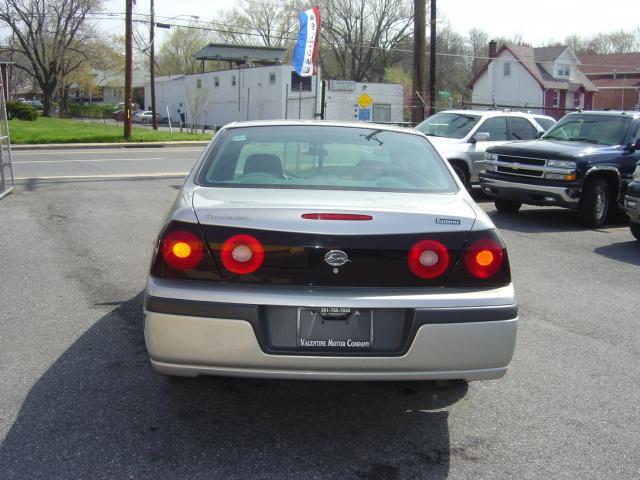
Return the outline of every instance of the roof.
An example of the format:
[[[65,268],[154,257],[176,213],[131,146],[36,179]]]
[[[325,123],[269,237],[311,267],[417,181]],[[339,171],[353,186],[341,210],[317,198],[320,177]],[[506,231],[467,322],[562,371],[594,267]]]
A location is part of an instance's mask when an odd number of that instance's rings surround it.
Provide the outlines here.
[[[450,110],[444,110],[437,113],[450,113],[464,115],[475,115],[487,117],[504,116],[516,116],[528,118],[533,116],[542,117],[552,118],[544,115],[518,111],[512,110],[473,110],[454,109]]]
[[[593,83],[599,88],[609,89],[614,88],[623,89],[621,88],[629,89],[633,89],[640,88],[640,78],[626,78],[620,77],[614,78],[609,77],[605,78],[600,78],[592,79]]]
[[[640,52],[631,52],[633,53],[610,54],[587,54],[578,56],[582,63],[581,70],[587,75],[607,73],[611,74],[615,73],[635,73],[640,75]]]
[[[564,45],[565,46],[560,46],[540,47],[532,49],[534,54],[535,60],[538,62],[555,62],[559,56],[567,50],[568,46]]]
[[[527,46],[504,44],[498,49],[496,59],[504,52],[507,51],[513,55],[527,71],[538,83],[544,89],[569,89],[582,87],[588,91],[596,91],[597,88],[590,79],[579,70],[577,70],[574,79],[558,79],[549,74],[542,64],[554,61],[570,47],[565,46],[536,48]],[[472,88],[475,83],[486,71],[494,58],[487,61],[466,87]]]
[[[640,111],[620,110],[592,110],[588,111],[576,112],[571,112],[566,115],[582,115],[586,114],[589,115],[612,116],[627,116],[631,117],[635,119],[640,117]]]
[[[195,60],[217,60],[226,61],[245,62],[248,60],[261,61],[282,62],[287,49],[286,48],[268,47],[245,45],[236,45],[211,43],[197,51],[194,55]]]

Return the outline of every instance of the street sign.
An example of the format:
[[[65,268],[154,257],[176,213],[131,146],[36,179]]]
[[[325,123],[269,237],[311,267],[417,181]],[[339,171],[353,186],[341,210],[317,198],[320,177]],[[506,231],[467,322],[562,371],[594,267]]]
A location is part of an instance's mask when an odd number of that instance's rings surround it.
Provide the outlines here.
[[[438,91],[438,94],[440,98],[449,98],[451,95],[449,91]]]
[[[329,90],[338,91],[355,91],[356,87],[356,82],[347,80],[329,80]]]
[[[360,108],[358,112],[358,120],[363,121],[370,121],[371,119],[371,109],[369,108]]]
[[[364,93],[358,97],[357,102],[360,107],[364,109],[366,109],[373,103],[373,99],[366,93]]]

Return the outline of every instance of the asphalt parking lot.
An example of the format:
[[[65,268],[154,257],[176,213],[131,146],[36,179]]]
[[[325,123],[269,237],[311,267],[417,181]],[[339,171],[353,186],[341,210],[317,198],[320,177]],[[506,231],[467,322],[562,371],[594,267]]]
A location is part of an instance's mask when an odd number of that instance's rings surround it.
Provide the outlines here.
[[[195,479],[199,478],[482,479],[627,479],[640,477],[640,308],[640,246],[623,222],[588,231],[580,226],[574,213],[560,209],[526,207],[516,216],[497,214],[488,198],[477,198],[504,234],[509,250],[521,319],[515,357],[505,379],[441,387],[429,382],[315,382],[206,378],[170,380],[150,371],[143,338],[142,295],[154,238],[184,176],[198,156],[199,148],[128,150],[16,152],[14,158],[18,187],[0,203],[0,479]]]

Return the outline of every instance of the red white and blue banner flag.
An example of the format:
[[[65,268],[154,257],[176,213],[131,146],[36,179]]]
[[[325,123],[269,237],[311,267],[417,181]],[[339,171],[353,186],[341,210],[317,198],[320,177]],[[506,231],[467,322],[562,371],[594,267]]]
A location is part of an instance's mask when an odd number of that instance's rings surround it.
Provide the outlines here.
[[[315,62],[319,37],[320,19],[319,8],[316,6],[311,9],[305,11],[299,14],[300,28],[298,35],[297,42],[293,52],[293,65],[295,70],[299,76],[306,77],[312,76],[316,74]]]

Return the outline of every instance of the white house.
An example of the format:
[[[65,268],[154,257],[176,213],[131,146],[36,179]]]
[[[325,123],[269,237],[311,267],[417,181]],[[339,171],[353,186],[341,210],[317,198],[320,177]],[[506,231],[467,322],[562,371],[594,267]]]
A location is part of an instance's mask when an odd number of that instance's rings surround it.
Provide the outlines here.
[[[580,61],[569,46],[534,48],[526,46],[503,45],[496,51],[496,43],[491,41],[488,61],[471,81],[468,86],[472,91],[472,103],[476,105],[494,105],[525,108],[559,118],[569,110],[592,108],[593,94],[598,88],[579,70]]]

